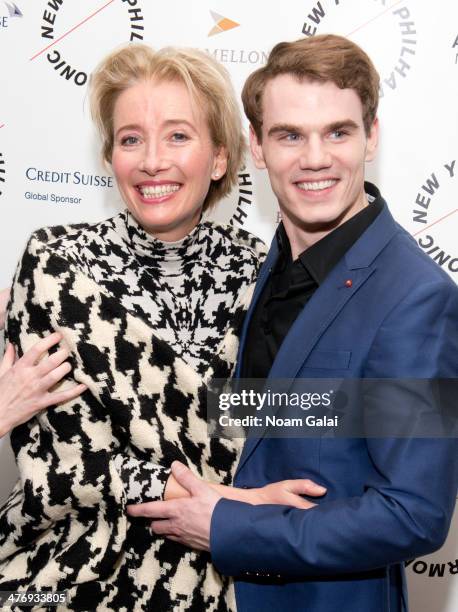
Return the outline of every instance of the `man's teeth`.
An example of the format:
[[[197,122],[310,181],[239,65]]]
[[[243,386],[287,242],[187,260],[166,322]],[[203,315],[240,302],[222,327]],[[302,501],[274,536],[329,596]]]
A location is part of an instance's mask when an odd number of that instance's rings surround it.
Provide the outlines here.
[[[299,188],[307,191],[308,190],[314,191],[321,190],[328,188],[336,184],[337,180],[332,179],[330,180],[326,180],[314,182],[302,182],[297,184]]]
[[[164,184],[166,185],[148,186],[143,186],[139,187],[141,194],[145,197],[155,198],[167,195],[167,194],[178,191],[181,185],[173,184]]]

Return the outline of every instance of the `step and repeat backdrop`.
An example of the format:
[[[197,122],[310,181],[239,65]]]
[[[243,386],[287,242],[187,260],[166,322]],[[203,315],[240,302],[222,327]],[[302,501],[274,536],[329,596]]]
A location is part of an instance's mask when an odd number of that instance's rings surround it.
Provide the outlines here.
[[[97,134],[90,122],[87,89],[91,71],[109,51],[123,42],[145,42],[157,48],[169,44],[197,47],[211,54],[228,69],[239,92],[248,74],[265,62],[269,51],[276,42],[327,33],[346,35],[370,53],[381,75],[380,109],[381,139],[378,159],[367,168],[369,178],[380,187],[398,221],[415,237],[420,247],[454,279],[458,281],[458,243],[456,236],[458,213],[458,4],[449,0],[288,0],[269,2],[262,0],[77,0],[0,0],[0,289],[9,286],[17,262],[29,233],[40,226],[86,221],[97,221],[117,213],[122,206],[111,171],[101,163]],[[458,610],[458,512],[446,545],[434,555],[408,562],[411,608],[415,612],[450,612]],[[217,220],[235,223],[270,241],[278,221],[278,206],[270,191],[267,178],[248,161],[240,173],[238,189],[212,213]],[[0,441],[0,503],[5,499],[16,475],[7,440]]]

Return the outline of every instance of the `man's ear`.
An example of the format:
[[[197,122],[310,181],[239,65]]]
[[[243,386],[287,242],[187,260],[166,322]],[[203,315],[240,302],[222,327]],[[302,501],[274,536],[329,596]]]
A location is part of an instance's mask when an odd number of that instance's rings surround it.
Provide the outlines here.
[[[258,138],[251,124],[249,130],[250,147],[253,160],[256,168],[261,169],[265,169],[266,167],[264,156],[261,143],[258,140]]]
[[[365,161],[372,161],[375,157],[377,149],[379,137],[379,124],[378,117],[376,117],[371,127],[370,133],[367,137]]]

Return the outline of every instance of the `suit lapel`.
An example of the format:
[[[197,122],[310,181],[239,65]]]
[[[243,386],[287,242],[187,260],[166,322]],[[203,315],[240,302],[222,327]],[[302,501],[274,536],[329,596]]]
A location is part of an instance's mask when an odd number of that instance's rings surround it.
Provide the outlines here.
[[[374,272],[374,268],[367,268],[353,272],[351,276],[345,262],[341,262],[331,273],[324,283],[320,286],[294,322],[284,340],[278,352],[269,374],[268,381],[283,379],[288,379],[281,387],[281,392],[287,392],[301,367],[322,335],[335,319],[345,305]],[[237,472],[242,468],[265,434],[266,428],[256,427],[256,437],[249,437],[244,446]],[[351,288],[345,285],[345,280],[352,280]],[[276,413],[276,409],[271,409],[272,414]],[[278,391],[277,384],[274,389]]]
[[[342,309],[375,271],[376,267],[374,260],[399,229],[385,206],[374,222],[357,241],[342,260],[338,263],[315,293],[294,322],[282,343],[268,376],[268,380],[279,379],[294,379],[316,344],[327,329],[338,316]],[[258,428],[256,437],[249,437],[245,443],[237,471],[238,473],[261,441],[265,431]],[[268,275],[262,282],[264,287]],[[253,305],[250,309],[252,315]],[[287,392],[287,388],[281,390]]]

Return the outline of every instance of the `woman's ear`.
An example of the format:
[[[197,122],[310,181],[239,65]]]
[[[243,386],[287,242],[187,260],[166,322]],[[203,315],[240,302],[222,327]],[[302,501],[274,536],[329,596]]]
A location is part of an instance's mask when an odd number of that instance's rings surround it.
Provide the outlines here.
[[[228,158],[227,151],[226,147],[221,146],[217,150],[214,161],[213,170],[211,176],[212,180],[218,180],[222,178],[225,174],[227,170],[227,166]]]

